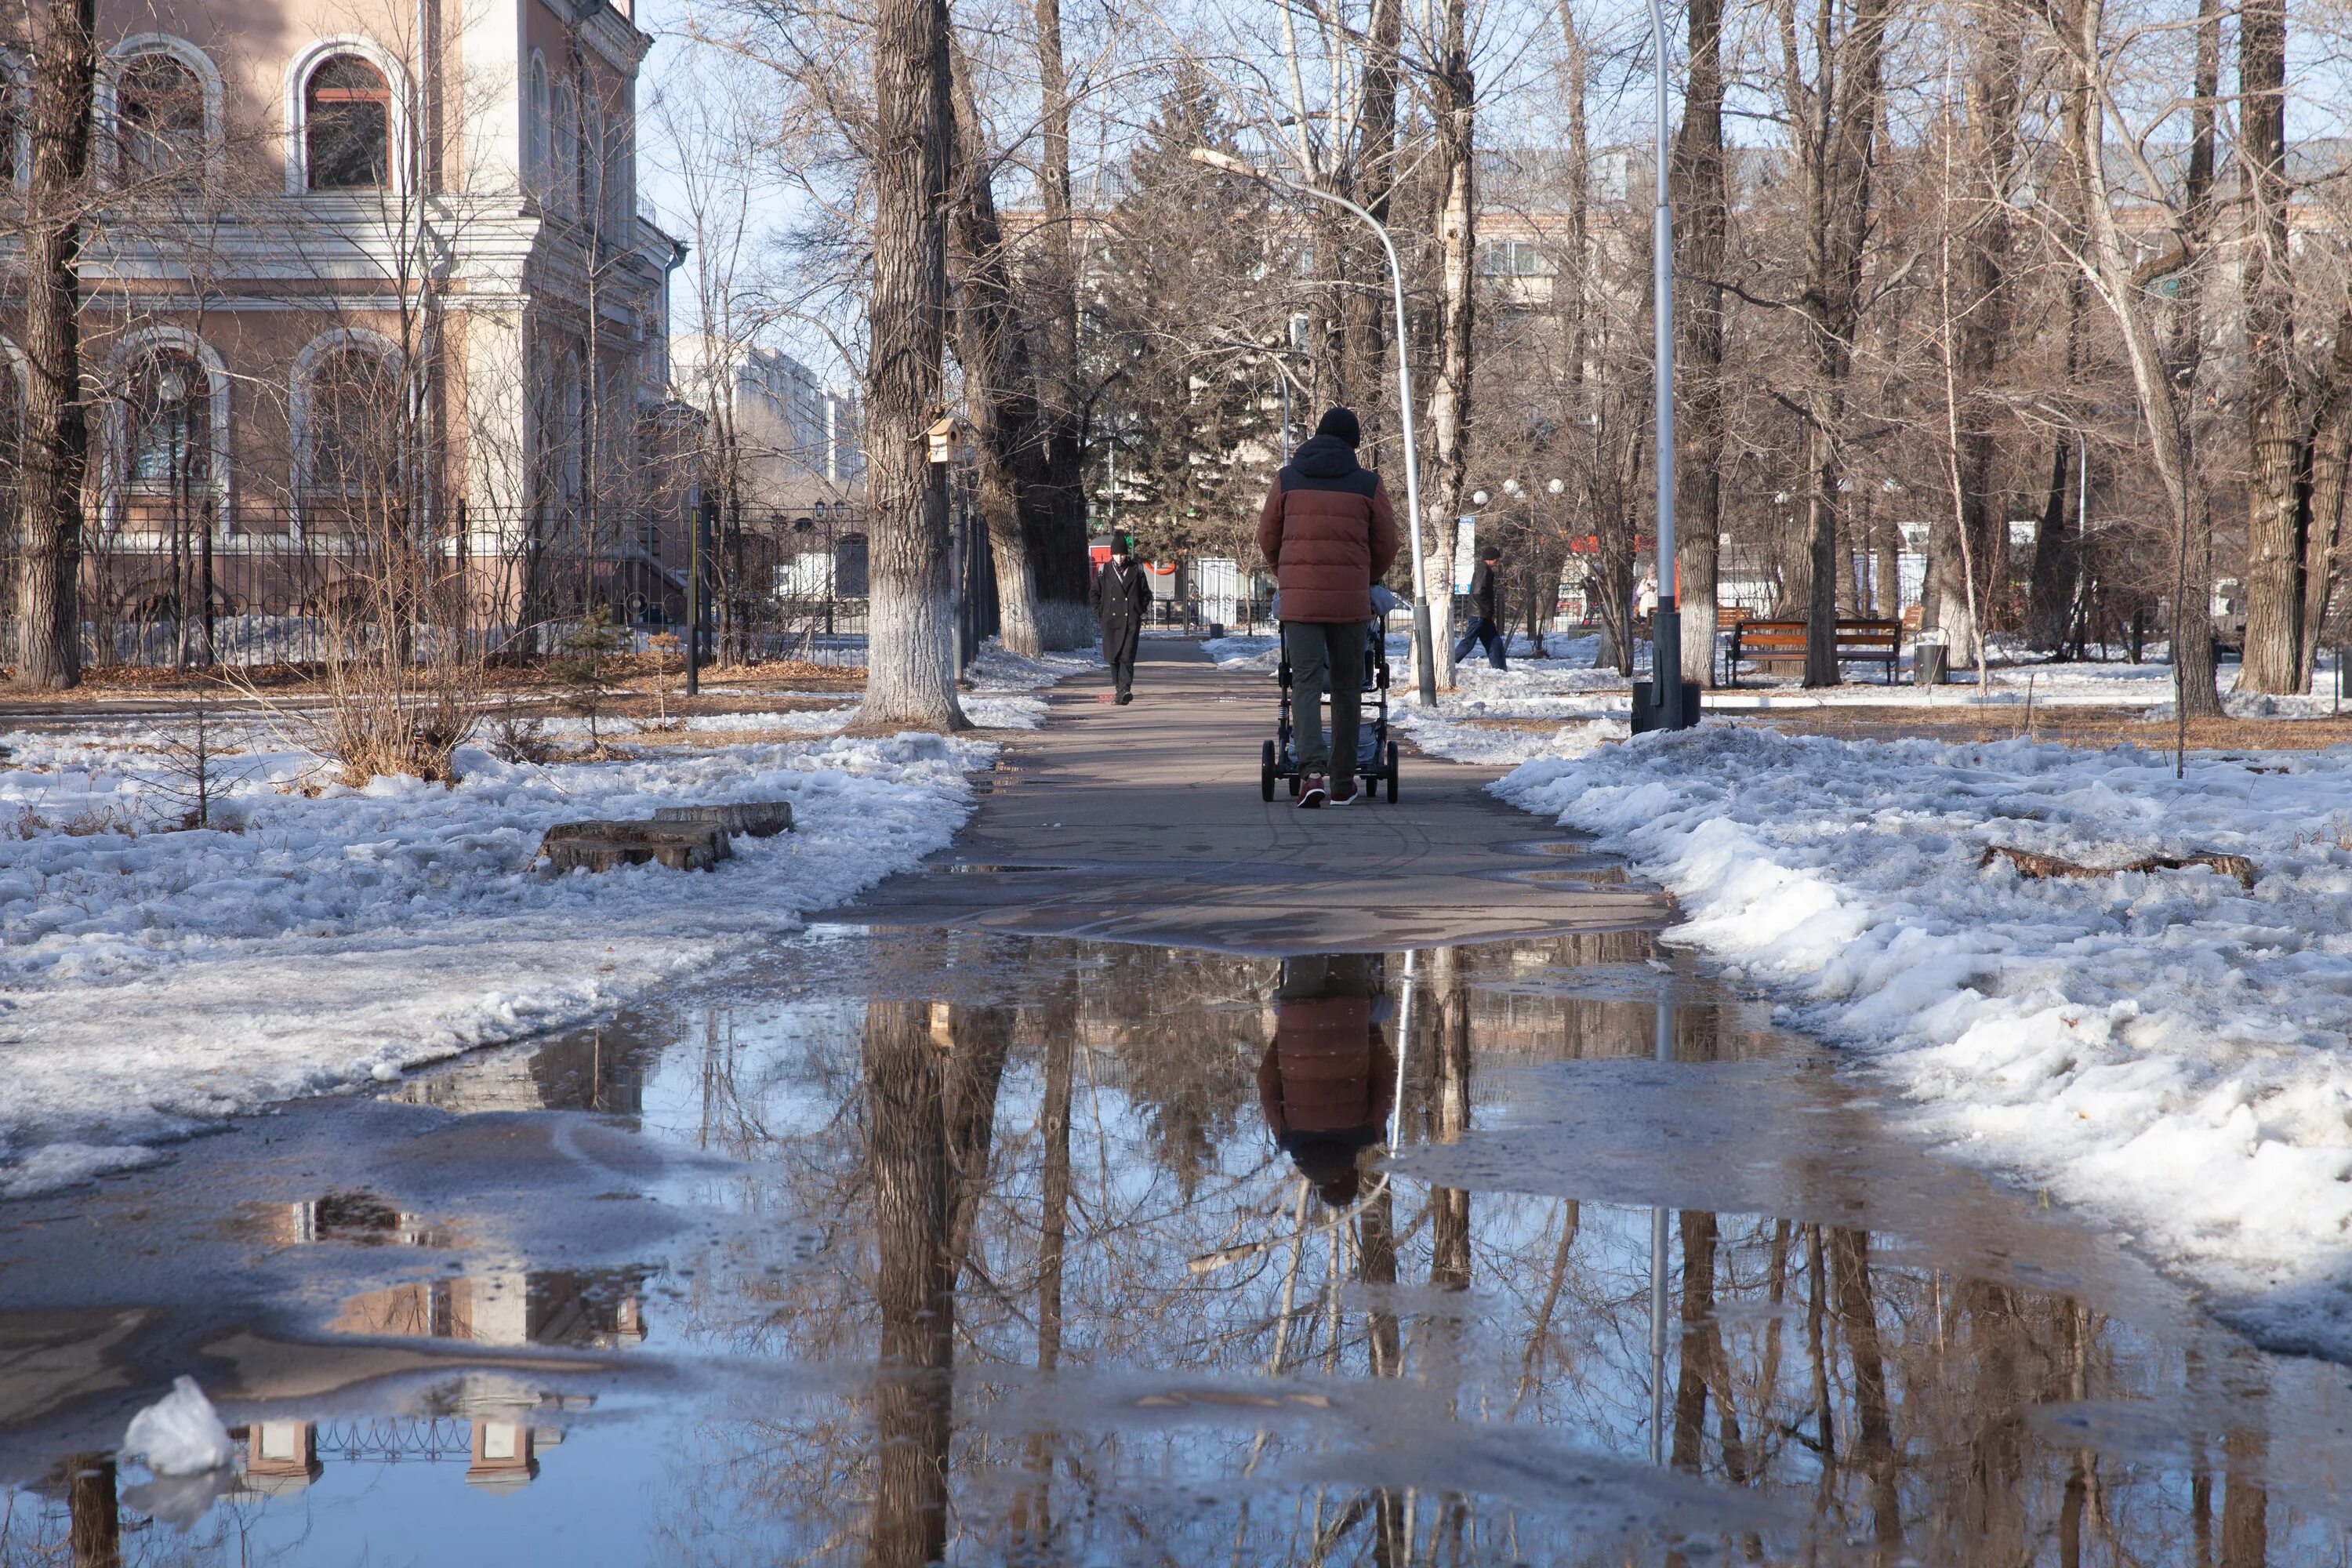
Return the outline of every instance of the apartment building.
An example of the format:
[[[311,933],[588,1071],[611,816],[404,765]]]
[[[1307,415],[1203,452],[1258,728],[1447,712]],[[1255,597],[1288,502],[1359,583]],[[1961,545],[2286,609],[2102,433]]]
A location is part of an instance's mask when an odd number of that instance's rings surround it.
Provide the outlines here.
[[[604,576],[566,574],[592,596],[619,596],[614,573],[648,551],[645,513],[686,510],[677,468],[693,421],[668,402],[668,278],[685,253],[637,200],[635,112],[639,68],[650,42],[621,0],[100,0],[94,188],[83,262],[85,384],[94,402],[87,550],[93,614],[142,594],[186,601],[184,574],[166,584],[158,563],[202,554],[221,611],[306,613],[336,575],[315,565],[393,528],[465,564],[483,596],[514,598],[521,573],[572,557],[604,561]],[[0,55],[14,85],[0,169],[21,184],[28,162],[26,55]],[[241,557],[286,561],[297,544],[314,568],[304,574],[232,571]],[[24,375],[13,322],[0,311],[0,350]]]

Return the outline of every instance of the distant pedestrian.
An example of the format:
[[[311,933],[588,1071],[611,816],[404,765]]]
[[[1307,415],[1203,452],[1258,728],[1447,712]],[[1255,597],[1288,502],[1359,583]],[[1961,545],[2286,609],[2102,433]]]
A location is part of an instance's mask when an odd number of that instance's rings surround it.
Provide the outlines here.
[[[1469,590],[1471,618],[1452,656],[1460,664],[1474,646],[1483,646],[1491,667],[1498,670],[1506,669],[1506,638],[1500,627],[1496,606],[1496,566],[1501,554],[1498,548],[1490,544],[1483,548]]]
[[[1124,534],[1114,535],[1111,557],[1097,574],[1092,587],[1092,607],[1101,632],[1104,656],[1118,705],[1132,702],[1132,679],[1140,633],[1154,598],[1144,566],[1132,556],[1132,541]]]
[[[1360,796],[1355,781],[1367,625],[1374,616],[1370,589],[1395,561],[1399,541],[1391,501],[1377,474],[1359,465],[1360,424],[1353,411],[1333,407],[1276,477],[1259,521],[1256,541],[1261,554],[1278,577],[1282,647],[1292,671],[1294,699],[1302,708],[1295,726],[1301,777],[1300,809],[1351,805]],[[1328,689],[1331,729],[1326,737],[1315,693]]]

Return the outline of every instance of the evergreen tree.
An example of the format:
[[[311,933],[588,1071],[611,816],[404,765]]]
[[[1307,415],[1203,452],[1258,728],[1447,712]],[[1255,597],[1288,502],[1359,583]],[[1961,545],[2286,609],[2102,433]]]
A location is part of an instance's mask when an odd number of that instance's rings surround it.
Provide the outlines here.
[[[1101,497],[1116,479],[1116,507],[1097,511],[1098,529],[1113,516],[1149,558],[1196,551],[1244,557],[1280,440],[1276,370],[1268,350],[1284,340],[1283,295],[1293,227],[1271,213],[1262,186],[1192,162],[1189,151],[1201,145],[1237,153],[1231,124],[1206,77],[1188,68],[1180,72],[1123,169],[1097,289],[1108,392],[1105,432],[1092,488]]]

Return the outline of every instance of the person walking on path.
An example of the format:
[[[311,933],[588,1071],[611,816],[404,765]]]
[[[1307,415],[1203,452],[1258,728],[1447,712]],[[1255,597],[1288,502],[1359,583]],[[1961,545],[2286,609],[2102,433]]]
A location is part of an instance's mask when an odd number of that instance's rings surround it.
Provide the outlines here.
[[[1474,646],[1483,646],[1491,667],[1500,671],[1507,668],[1505,656],[1506,640],[1501,631],[1496,607],[1496,565],[1500,556],[1499,549],[1492,545],[1484,547],[1469,589],[1471,618],[1452,656],[1460,664]]]
[[[1366,627],[1373,616],[1370,588],[1393,564],[1399,546],[1391,503],[1377,474],[1359,465],[1360,424],[1353,411],[1336,407],[1324,414],[1313,435],[1276,475],[1260,517],[1256,539],[1260,552],[1277,575],[1283,650],[1292,670],[1294,698],[1305,710],[1295,725],[1301,776],[1300,809],[1354,804],[1360,795],[1355,781]],[[1328,689],[1331,729],[1327,742],[1315,694]]]
[[[1114,535],[1111,558],[1097,574],[1092,587],[1092,608],[1101,632],[1103,650],[1118,705],[1132,701],[1132,680],[1140,633],[1154,598],[1144,566],[1133,558],[1131,542],[1125,534]]]

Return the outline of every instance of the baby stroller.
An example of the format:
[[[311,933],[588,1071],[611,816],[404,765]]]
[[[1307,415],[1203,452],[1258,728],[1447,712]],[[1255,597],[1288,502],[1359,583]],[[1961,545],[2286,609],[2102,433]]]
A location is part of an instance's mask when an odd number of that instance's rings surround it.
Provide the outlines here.
[[[1398,747],[1389,736],[1388,696],[1391,678],[1386,654],[1386,621],[1383,614],[1371,624],[1367,638],[1355,773],[1365,798],[1371,798],[1376,785],[1384,781],[1387,801],[1392,804],[1398,800],[1400,770]],[[1286,652],[1278,668],[1279,703],[1276,736],[1263,742],[1261,779],[1262,800],[1273,801],[1277,779],[1286,781],[1291,796],[1297,797],[1302,788],[1294,727],[1293,673]],[[1321,723],[1321,693],[1307,693],[1305,700],[1310,722]]]

